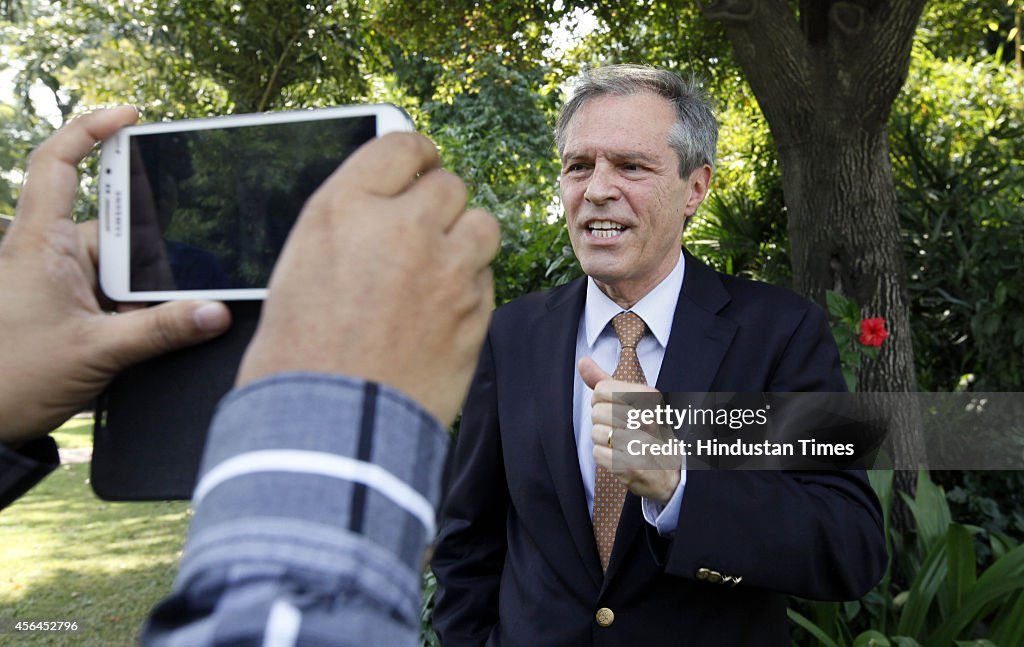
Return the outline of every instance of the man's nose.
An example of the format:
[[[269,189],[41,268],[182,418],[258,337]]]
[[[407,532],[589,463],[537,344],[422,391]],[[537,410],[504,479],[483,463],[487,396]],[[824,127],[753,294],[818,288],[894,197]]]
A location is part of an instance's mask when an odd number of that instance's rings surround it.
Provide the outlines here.
[[[595,166],[587,184],[584,199],[593,204],[599,205],[618,198],[620,194],[613,166],[599,161]]]

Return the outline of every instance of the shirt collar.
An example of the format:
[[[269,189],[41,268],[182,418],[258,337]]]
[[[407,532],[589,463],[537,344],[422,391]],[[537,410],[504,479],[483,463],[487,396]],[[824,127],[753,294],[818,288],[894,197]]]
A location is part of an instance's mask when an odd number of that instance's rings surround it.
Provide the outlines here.
[[[681,253],[678,262],[671,272],[654,288],[633,306],[630,310],[642,318],[653,335],[662,347],[666,347],[670,333],[677,303],[683,282],[685,270],[685,255]],[[600,290],[593,278],[588,277],[584,319],[587,346],[592,348],[598,337],[616,315],[623,312],[622,308]]]

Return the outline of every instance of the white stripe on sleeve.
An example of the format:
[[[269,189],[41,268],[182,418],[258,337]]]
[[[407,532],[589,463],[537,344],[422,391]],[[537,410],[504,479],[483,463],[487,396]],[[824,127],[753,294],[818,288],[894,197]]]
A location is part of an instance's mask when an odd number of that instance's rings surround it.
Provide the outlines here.
[[[298,639],[302,617],[300,611],[288,601],[281,599],[276,599],[272,605],[265,625],[263,647],[294,647]]]
[[[433,537],[436,531],[434,507],[428,500],[413,488],[380,466],[345,456],[302,450],[262,450],[237,455],[219,464],[207,473],[197,485],[193,497],[193,505],[197,507],[210,491],[228,481],[246,475],[270,472],[285,472],[326,476],[361,483],[372,488],[417,518],[425,528],[428,537]]]

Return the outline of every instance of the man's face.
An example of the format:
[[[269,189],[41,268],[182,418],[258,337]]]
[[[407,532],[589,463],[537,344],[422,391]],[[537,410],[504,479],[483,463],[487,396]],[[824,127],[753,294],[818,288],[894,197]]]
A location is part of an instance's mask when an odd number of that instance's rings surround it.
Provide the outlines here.
[[[680,178],[678,157],[668,143],[669,131],[676,119],[669,101],[655,95],[643,94],[628,96],[605,96],[593,99],[583,105],[568,125],[562,159],[560,189],[573,249],[583,268],[612,299],[628,308],[657,285],[672,269],[678,260],[681,237],[686,219],[693,214],[706,194],[712,170],[706,166],[698,169],[685,178]]]

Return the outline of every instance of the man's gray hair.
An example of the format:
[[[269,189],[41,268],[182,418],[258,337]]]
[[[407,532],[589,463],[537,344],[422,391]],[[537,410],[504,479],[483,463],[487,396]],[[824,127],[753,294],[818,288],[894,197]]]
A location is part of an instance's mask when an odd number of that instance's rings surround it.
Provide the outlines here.
[[[623,64],[605,66],[586,70],[575,84],[572,98],[562,107],[555,129],[555,138],[559,156],[563,156],[568,127],[575,115],[586,102],[604,96],[625,96],[652,94],[662,97],[672,104],[677,120],[669,132],[668,143],[678,154],[680,177],[685,177],[705,164],[714,169],[718,134],[718,126],[710,100],[697,78],[684,79],[672,72],[648,66]]]

